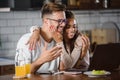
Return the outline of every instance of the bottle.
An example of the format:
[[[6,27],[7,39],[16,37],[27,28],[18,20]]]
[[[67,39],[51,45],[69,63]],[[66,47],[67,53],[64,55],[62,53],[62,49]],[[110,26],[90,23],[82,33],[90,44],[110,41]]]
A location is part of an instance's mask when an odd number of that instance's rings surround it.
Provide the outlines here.
[[[108,8],[110,5],[110,0],[104,0],[103,2],[103,6],[104,8]]]
[[[26,73],[25,60],[24,56],[22,54],[22,50],[20,49],[18,50],[16,50],[15,63],[15,77],[20,78],[26,77]]]

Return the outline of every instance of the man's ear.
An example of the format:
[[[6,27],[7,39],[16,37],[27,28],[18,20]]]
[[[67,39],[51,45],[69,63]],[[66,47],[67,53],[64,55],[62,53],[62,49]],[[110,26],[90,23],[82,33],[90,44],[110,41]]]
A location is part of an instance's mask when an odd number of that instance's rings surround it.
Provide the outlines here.
[[[46,19],[43,19],[44,23],[47,24],[48,24],[48,19],[44,18]]]

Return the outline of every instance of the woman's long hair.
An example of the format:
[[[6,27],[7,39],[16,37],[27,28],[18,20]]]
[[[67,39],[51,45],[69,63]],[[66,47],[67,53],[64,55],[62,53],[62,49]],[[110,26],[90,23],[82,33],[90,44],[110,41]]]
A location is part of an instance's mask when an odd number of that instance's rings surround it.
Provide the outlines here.
[[[69,40],[70,42],[70,52],[71,54],[74,48],[75,41],[78,36],[80,33],[78,32],[78,28],[73,38]],[[67,49],[66,43],[67,44],[65,40],[66,36],[65,36],[68,23],[66,23],[66,25],[64,29],[63,30],[63,41],[64,47],[67,53],[69,52]],[[65,11],[67,21],[69,19],[75,19],[75,17],[73,13],[71,11],[67,10],[68,11]]]
[[[75,41],[77,38],[79,34],[78,30],[77,30],[73,38],[69,40],[70,42],[69,46],[70,44],[70,52],[71,54],[74,48]],[[66,44],[68,43],[66,43],[64,34],[66,34],[65,31],[66,29],[64,27],[63,34],[63,41],[64,47],[67,53],[69,53],[68,49],[67,51],[67,47]]]

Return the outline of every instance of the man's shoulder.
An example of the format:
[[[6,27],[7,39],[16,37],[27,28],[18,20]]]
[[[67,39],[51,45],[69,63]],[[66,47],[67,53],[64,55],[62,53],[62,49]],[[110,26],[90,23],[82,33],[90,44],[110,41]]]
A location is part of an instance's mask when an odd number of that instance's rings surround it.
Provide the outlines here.
[[[23,45],[21,44],[25,45],[29,39],[31,35],[31,33],[27,33],[23,35],[22,35],[20,39],[18,41],[18,45]]]
[[[29,39],[31,35],[31,33],[27,33],[23,35],[22,35],[20,39],[18,40],[25,39]]]

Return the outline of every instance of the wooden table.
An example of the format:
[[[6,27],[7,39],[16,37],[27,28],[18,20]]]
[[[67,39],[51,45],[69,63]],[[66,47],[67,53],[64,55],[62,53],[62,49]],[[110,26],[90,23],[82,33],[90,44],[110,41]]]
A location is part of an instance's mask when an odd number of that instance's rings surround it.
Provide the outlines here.
[[[88,77],[87,75],[81,74],[77,75],[65,74],[59,74],[55,75],[45,74],[33,75],[32,74],[30,78],[18,79],[13,79],[13,76],[15,75],[6,75],[0,76],[0,80],[120,80],[120,71],[113,71],[115,72],[111,72],[111,74],[107,76],[101,77]]]

